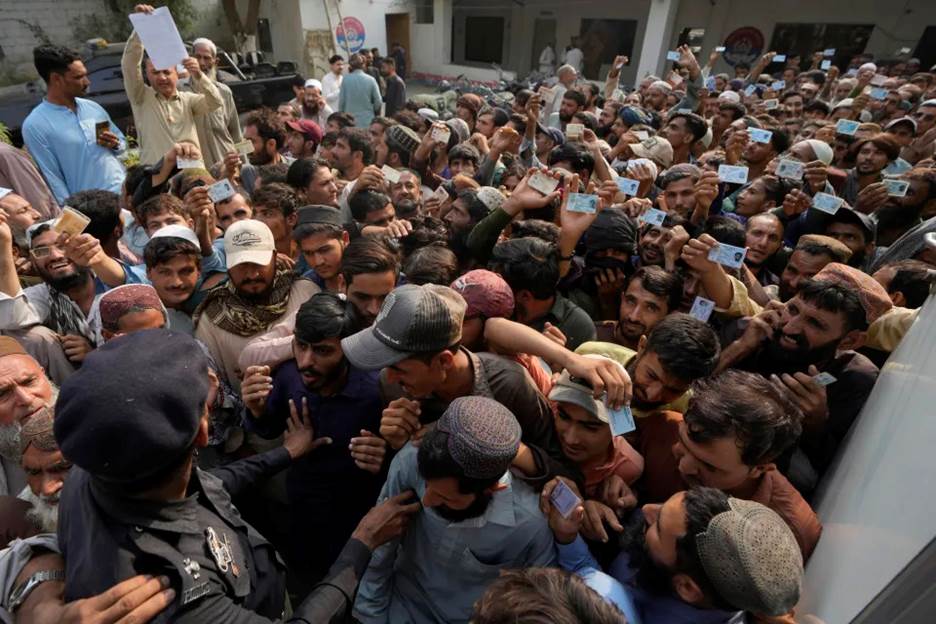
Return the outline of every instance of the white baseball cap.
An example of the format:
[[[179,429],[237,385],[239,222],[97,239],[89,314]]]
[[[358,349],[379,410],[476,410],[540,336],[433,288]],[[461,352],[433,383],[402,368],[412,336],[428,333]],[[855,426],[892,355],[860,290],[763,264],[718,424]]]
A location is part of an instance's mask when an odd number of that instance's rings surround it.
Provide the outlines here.
[[[163,227],[154,232],[150,239],[151,240],[158,238],[167,237],[179,238],[187,241],[193,244],[197,247],[201,247],[196,233],[192,229],[187,226],[176,224],[171,224]]]
[[[267,225],[259,221],[253,219],[237,221],[226,230],[224,237],[224,248],[226,256],[226,268],[230,269],[240,264],[251,263],[266,266],[271,262],[275,253],[275,242],[272,233]]]

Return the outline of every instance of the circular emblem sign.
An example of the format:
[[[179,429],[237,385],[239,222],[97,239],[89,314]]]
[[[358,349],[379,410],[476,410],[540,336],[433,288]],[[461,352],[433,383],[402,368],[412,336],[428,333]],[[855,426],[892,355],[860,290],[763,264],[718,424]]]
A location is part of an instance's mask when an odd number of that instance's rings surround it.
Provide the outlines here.
[[[765,40],[761,31],[754,27],[742,27],[729,34],[724,43],[725,49],[724,58],[727,63],[734,66],[741,62],[753,65],[763,52]]]
[[[336,26],[336,39],[340,48],[348,48],[353,53],[360,51],[364,46],[365,38],[366,34],[364,26],[358,18],[350,17],[345,17],[340,25]]]

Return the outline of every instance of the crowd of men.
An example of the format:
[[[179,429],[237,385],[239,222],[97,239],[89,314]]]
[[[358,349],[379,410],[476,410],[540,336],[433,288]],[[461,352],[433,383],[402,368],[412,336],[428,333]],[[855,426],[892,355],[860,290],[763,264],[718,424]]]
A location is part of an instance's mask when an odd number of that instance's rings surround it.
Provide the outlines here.
[[[907,61],[878,66],[861,55],[840,69],[818,54],[773,64],[773,51],[733,77],[713,74],[683,45],[668,77],[647,76],[629,93],[619,87],[620,57],[602,86],[585,81],[567,64],[539,91],[520,90],[508,109],[462,94],[449,118],[406,98],[404,51],[380,58],[372,53],[332,57],[328,75],[295,83],[295,98],[274,110],[236,111],[229,88],[217,79],[215,44],[198,38],[183,69],[156,70],[136,33],[125,47],[122,75],[132,107],[141,164],[123,167],[128,140],[98,103],[82,98],[90,82],[79,54],[55,44],[35,48],[35,64],[48,92],[23,125],[24,151],[0,144],[0,546],[0,621],[42,622],[548,622],[792,622],[806,563],[819,543],[823,525],[809,502],[870,395],[880,368],[913,323],[933,281],[936,253],[924,236],[936,230],[936,74]],[[745,180],[725,181],[724,166],[746,168]],[[67,228],[76,210],[90,220],[82,231]]]

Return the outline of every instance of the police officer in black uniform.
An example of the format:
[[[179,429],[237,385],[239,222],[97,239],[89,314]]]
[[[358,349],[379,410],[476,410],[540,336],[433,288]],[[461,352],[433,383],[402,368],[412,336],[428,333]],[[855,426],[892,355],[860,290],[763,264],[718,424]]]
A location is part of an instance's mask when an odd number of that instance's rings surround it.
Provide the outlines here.
[[[193,337],[157,328],[133,333],[107,343],[86,358],[81,368],[63,384],[56,407],[55,435],[63,455],[74,464],[60,499],[59,542],[66,566],[65,601],[96,595],[120,581],[141,573],[168,577],[177,597],[154,621],[195,622],[267,622],[285,618],[285,567],[271,544],[242,519],[230,499],[257,481],[287,467],[294,458],[322,444],[294,412],[285,446],[208,472],[196,468],[197,448],[207,445],[210,384],[207,359]],[[406,494],[372,509],[362,520],[329,573],[297,609],[289,621],[316,623],[340,621],[349,613],[356,587],[375,546],[399,536],[419,503],[405,504]]]

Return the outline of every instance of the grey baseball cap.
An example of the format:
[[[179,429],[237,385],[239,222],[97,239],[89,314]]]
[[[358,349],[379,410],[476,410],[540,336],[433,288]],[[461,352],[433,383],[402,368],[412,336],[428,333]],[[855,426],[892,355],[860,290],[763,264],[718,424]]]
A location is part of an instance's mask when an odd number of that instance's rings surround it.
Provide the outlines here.
[[[375,370],[390,366],[415,354],[439,352],[460,342],[466,305],[464,298],[451,288],[432,284],[418,285],[409,284],[396,288],[387,296],[373,325],[341,340],[342,351],[354,367],[364,370]]]

